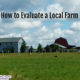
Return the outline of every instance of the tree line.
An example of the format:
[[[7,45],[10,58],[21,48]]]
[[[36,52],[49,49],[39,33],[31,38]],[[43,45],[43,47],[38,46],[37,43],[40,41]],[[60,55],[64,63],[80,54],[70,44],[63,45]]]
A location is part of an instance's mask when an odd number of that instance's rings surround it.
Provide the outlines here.
[[[34,49],[33,46],[28,47],[27,45],[26,47],[26,42],[24,40],[21,47],[21,51],[22,53],[27,52],[31,52],[29,53],[35,52],[39,52],[37,53],[44,52],[55,52],[60,50],[60,47],[57,45],[55,45],[51,44],[53,45],[48,45],[43,48],[41,44],[39,42],[37,49]]]
[[[49,45],[47,45],[44,47],[40,44],[39,43],[37,49],[34,49],[33,46],[28,47],[27,45],[26,47],[26,42],[24,40],[21,46],[21,50],[20,48],[21,52],[22,53],[27,52],[31,53],[38,52],[36,53],[47,52],[77,52],[77,49],[74,48],[70,49],[66,49],[62,48],[58,45],[53,44]]]

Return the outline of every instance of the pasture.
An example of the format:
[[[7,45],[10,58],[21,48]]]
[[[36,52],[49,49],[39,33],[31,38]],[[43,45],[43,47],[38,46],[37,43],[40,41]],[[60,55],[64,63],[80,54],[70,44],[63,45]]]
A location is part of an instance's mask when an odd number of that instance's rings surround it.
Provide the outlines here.
[[[26,53],[20,54],[16,53],[12,53],[14,54],[0,54],[0,75],[12,75],[12,79],[10,80],[80,80],[80,53],[31,53],[33,54]]]

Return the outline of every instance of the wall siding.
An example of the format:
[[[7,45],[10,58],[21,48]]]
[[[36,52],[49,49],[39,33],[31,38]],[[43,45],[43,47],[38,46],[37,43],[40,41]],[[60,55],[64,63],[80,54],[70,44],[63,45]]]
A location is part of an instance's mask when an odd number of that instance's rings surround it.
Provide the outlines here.
[[[16,53],[20,53],[21,43],[22,45],[23,40],[21,39],[17,42],[1,42],[0,45],[1,43],[0,48],[0,53],[3,53],[3,49],[5,48],[9,48],[13,47],[14,48]]]

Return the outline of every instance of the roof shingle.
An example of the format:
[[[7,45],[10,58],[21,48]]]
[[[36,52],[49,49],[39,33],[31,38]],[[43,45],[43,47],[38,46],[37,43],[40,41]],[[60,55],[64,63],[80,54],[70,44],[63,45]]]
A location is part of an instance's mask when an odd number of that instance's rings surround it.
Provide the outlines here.
[[[0,38],[0,42],[17,42],[21,39],[23,38],[21,37],[13,37],[11,38]]]

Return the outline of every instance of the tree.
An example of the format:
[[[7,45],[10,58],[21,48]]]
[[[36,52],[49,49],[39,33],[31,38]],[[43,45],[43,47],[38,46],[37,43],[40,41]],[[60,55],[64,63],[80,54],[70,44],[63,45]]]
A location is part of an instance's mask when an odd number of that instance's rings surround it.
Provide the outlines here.
[[[16,52],[14,51],[16,50],[12,47],[8,50],[12,53]]]
[[[43,45],[39,44],[37,50],[38,52],[42,52],[43,50],[42,46]]]
[[[50,51],[50,48],[48,44],[45,48],[45,51],[48,52]]]
[[[33,49],[32,45],[29,50],[29,52],[31,52],[32,53],[34,49]]]
[[[26,42],[23,40],[20,51],[22,52],[22,53],[26,51]]]
[[[60,51],[61,47],[60,49],[59,45],[54,45],[52,50],[53,52]]]

